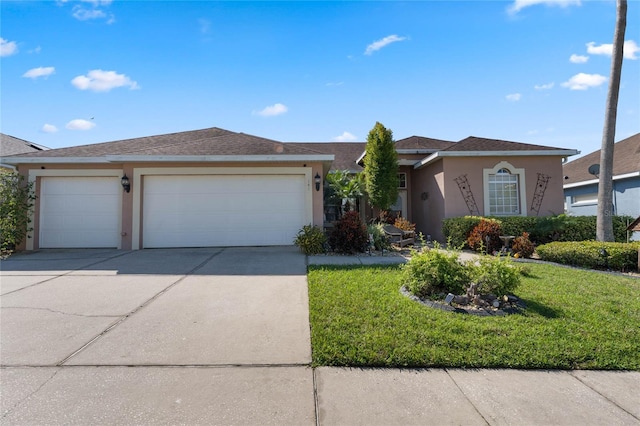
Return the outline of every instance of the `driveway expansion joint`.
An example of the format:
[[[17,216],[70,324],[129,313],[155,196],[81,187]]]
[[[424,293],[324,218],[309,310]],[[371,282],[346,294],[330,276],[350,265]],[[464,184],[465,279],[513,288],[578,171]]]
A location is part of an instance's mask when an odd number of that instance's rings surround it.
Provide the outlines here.
[[[37,307],[19,306],[6,306],[1,309],[15,309],[36,310],[40,310],[63,315],[82,317],[89,318],[120,318],[125,314],[113,315],[95,315],[81,314],[71,313],[55,310],[48,308]]]
[[[491,424],[478,408],[474,402],[467,396],[463,390],[456,381],[447,368],[444,368],[444,370],[449,378],[450,378],[456,387],[461,393],[464,397],[471,405],[473,408],[488,426]]]
[[[67,362],[72,358],[94,343],[96,341],[130,317],[144,308],[154,301],[205,265],[211,260],[225,250],[224,247],[223,249],[213,254],[169,285],[135,308],[124,316],[119,316],[119,320],[110,325],[104,330],[61,361],[56,365],[61,366]],[[107,260],[130,253],[128,252],[104,260]],[[102,259],[101,262],[96,262],[94,265],[102,262]]]
[[[627,410],[614,401],[604,394],[599,391],[577,376],[576,376],[572,370],[569,375],[599,395],[607,401],[612,404],[619,409],[628,414],[640,422],[640,418]]]

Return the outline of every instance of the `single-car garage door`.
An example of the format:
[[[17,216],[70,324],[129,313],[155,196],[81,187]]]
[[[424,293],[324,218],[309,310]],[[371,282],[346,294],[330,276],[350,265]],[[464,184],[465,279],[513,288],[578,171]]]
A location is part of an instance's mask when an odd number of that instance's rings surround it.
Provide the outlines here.
[[[143,213],[143,248],[170,247],[291,245],[299,229],[310,221],[310,207],[306,205],[305,175],[183,175],[157,176],[151,175],[144,178]]]
[[[41,177],[40,206],[39,247],[44,248],[117,248],[120,238],[121,190],[118,177]]]

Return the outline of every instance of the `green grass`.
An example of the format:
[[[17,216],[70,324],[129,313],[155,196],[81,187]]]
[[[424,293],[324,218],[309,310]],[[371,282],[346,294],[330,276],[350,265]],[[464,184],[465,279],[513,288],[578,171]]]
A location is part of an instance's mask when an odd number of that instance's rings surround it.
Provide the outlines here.
[[[314,366],[465,367],[640,370],[640,280],[632,278],[539,264],[530,264],[532,277],[522,277],[522,284],[515,293],[528,304],[524,313],[499,317],[482,317],[439,311],[412,301],[400,293],[399,266],[366,267],[330,267],[310,266],[308,275],[313,362]]]

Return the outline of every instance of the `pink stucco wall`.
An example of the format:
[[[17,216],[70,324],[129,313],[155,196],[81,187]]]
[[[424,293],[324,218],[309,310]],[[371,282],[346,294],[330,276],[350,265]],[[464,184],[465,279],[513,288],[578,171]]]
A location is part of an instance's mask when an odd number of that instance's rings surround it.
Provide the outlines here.
[[[412,219],[417,225],[416,229],[426,235],[430,234],[435,239],[443,242],[442,219],[447,218],[469,215],[470,211],[455,180],[459,176],[466,175],[471,190],[480,215],[485,215],[484,206],[484,192],[483,169],[491,169],[502,161],[508,162],[515,168],[525,168],[525,187],[526,215],[536,215],[536,211],[531,211],[532,203],[538,180],[538,173],[550,176],[539,210],[539,217],[562,213],[564,209],[562,162],[561,157],[543,156],[515,156],[513,157],[445,157],[412,173],[412,184],[414,190],[412,194]],[[429,195],[424,201],[421,196],[425,192]]]

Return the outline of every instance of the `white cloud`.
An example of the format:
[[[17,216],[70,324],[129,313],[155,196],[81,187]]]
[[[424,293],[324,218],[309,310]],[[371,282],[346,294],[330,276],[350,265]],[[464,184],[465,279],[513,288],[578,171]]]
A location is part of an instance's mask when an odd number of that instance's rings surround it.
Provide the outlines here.
[[[75,119],[68,122],[65,127],[70,130],[89,130],[95,127],[95,123],[82,119]]]
[[[41,52],[41,46],[37,46],[37,47],[28,51],[28,53],[33,54],[33,53],[38,54]]]
[[[535,85],[534,88],[536,90],[549,90],[553,88],[555,84],[554,82],[550,82],[552,83],[548,83],[539,85]]]
[[[595,42],[590,42],[586,44],[588,53],[596,55],[606,55],[611,56],[613,49],[613,44],[603,44],[596,46]],[[625,40],[623,48],[623,57],[627,59],[636,60],[639,58],[636,54],[640,52],[640,48],[634,40]]]
[[[267,117],[280,115],[285,113],[288,111],[288,107],[283,104],[279,103],[273,104],[275,105],[265,107],[265,108],[259,111],[254,111],[254,114]]]
[[[510,94],[506,95],[506,99],[509,101],[516,102],[520,100],[522,95],[519,93],[512,93],[514,94]]]
[[[515,0],[513,4],[508,7],[508,13],[513,14],[517,14],[521,10],[527,7],[542,4],[549,6],[569,7],[574,5],[578,6],[582,5],[580,0]]]
[[[597,74],[590,74],[580,73],[571,77],[567,82],[563,82],[561,85],[572,90],[586,90],[591,87],[596,87],[602,85],[607,79],[607,77]]]
[[[85,76],[83,75],[75,77],[71,82],[75,87],[81,90],[89,90],[97,92],[105,92],[120,87],[128,87],[132,90],[139,89],[137,82],[133,81],[127,76],[123,74],[118,74],[114,71],[92,70]]]
[[[108,25],[115,22],[115,15],[104,10],[104,7],[108,7],[112,2],[112,0],[81,0],[81,4],[75,4],[72,9],[72,16],[77,19],[83,21],[95,19],[105,19]],[[57,5],[64,5],[68,0],[59,0]],[[90,6],[86,8],[85,3]]]
[[[0,38],[0,57],[10,56],[11,55],[17,53],[18,49],[17,45],[15,41],[9,41],[3,38]]]
[[[400,37],[396,35],[390,35],[374,42],[367,46],[364,55],[370,55],[374,52],[379,50],[388,45],[392,43],[397,42],[403,41],[407,39],[406,37]]]
[[[204,35],[210,33],[211,26],[211,22],[209,20],[205,19],[198,19],[199,29],[200,27],[200,33]]]
[[[358,140],[356,136],[349,132],[345,131],[342,135],[337,136],[333,138],[333,141],[338,142],[345,142]]]
[[[570,62],[578,64],[585,63],[589,60],[589,57],[587,56],[572,54],[569,59],[571,61]]]
[[[44,124],[42,128],[41,129],[42,132],[47,133],[54,133],[58,131],[58,129],[55,125],[49,124]]]
[[[54,73],[56,68],[52,67],[37,67],[39,68],[35,68],[31,69],[24,73],[22,77],[35,79],[39,77],[46,77]]]

